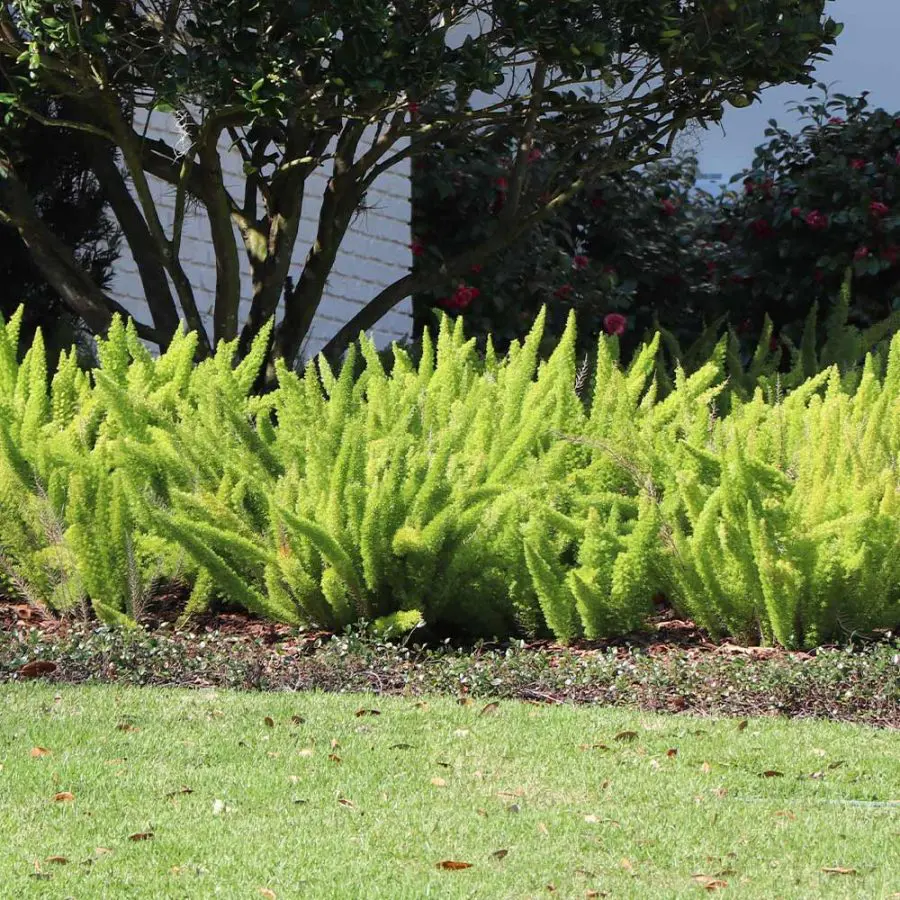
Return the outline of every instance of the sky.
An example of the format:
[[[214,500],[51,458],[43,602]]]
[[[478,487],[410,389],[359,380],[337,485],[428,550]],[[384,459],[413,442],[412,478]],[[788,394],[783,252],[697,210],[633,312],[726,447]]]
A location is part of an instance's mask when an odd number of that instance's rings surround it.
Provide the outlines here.
[[[815,78],[828,84],[833,92],[856,95],[869,90],[871,105],[884,107],[891,111],[900,110],[900,0],[832,0],[826,7],[826,13],[845,26],[830,57],[818,65]],[[760,102],[746,109],[728,109],[720,127],[712,127],[698,136],[701,172],[708,175],[720,174],[724,181],[751,164],[754,147],[766,141],[764,134],[768,119],[773,118],[789,128],[797,122],[797,116],[786,109],[787,104],[804,100],[811,90],[799,84],[766,89],[762,94]]]

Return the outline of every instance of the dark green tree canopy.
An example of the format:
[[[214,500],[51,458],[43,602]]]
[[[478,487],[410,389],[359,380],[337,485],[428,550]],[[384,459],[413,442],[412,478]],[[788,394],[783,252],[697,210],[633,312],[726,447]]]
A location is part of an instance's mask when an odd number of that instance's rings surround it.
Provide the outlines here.
[[[0,8],[0,58],[11,87],[2,97],[8,107],[7,126],[24,116],[51,128],[85,132],[119,151],[125,172],[109,167],[96,172],[141,272],[153,322],[142,323],[142,332],[164,344],[180,316],[199,327],[197,304],[179,256],[185,204],[198,203],[209,220],[218,267],[213,340],[240,337],[243,349],[283,304],[272,352],[293,361],[316,312],[342,240],[377,176],[442,140],[507,141],[511,148],[504,207],[489,234],[431,272],[421,266],[380,293],[338,333],[330,349],[335,352],[406,296],[489,258],[582,189],[585,179],[668,155],[676,135],[688,124],[717,121],[725,104],[748,105],[766,85],[808,80],[814,60],[828,53],[840,28],[824,15],[825,0],[605,0],[601,2],[380,0],[55,0],[5,0]],[[34,204],[11,160],[0,163],[0,211],[18,229],[56,290],[92,327],[103,329],[115,307],[100,286],[73,269],[71,256],[45,223],[33,221]],[[324,167],[330,175],[314,242],[299,272],[290,270],[308,177]],[[178,147],[144,134],[143,121],[150,112],[176,114],[186,137]],[[165,229],[148,186],[151,174],[172,185],[176,193],[175,226]],[[580,161],[574,179],[567,159],[538,173],[527,165],[531,151],[550,142]],[[221,154],[230,146],[243,157],[246,187],[238,197],[224,183]],[[240,323],[240,253],[247,255],[253,279],[252,310]],[[41,113],[35,102],[40,96],[65,100],[66,115]],[[441,116],[423,120],[418,109],[438,95],[448,100]]]

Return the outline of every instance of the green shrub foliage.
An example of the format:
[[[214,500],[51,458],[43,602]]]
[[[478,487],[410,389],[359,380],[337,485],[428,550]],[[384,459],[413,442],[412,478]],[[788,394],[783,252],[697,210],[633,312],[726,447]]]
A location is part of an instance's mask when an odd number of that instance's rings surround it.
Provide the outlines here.
[[[0,328],[0,559],[6,592],[63,613],[90,607],[103,622],[134,624],[161,583],[181,580],[191,588],[185,618],[224,601],[279,622],[336,629],[364,619],[392,631],[423,622],[436,633],[464,637],[548,633],[563,641],[612,637],[643,627],[659,594],[714,634],[793,647],[809,646],[900,623],[900,486],[895,465],[900,441],[900,339],[874,347],[859,372],[833,366],[804,379],[801,347],[795,383],[787,392],[759,362],[756,390],[728,388],[728,339],[711,344],[709,360],[687,372],[679,367],[662,390],[659,335],[622,368],[616,338],[600,338],[591,372],[578,364],[573,320],[548,360],[539,354],[545,317],[541,314],[528,337],[505,353],[480,355],[458,321],[443,320],[435,341],[426,333],[418,361],[396,346],[389,361],[364,337],[337,372],[318,359],[301,376],[280,366],[277,390],[260,397],[250,393],[267,349],[267,332],[237,366],[235,344],[221,344],[214,356],[195,366],[196,336],[180,333],[159,358],[148,353],[132,328],[117,322],[98,347],[99,368],[86,374],[68,354],[50,380],[40,335],[18,362],[19,315]],[[834,334],[850,333],[835,319]]]

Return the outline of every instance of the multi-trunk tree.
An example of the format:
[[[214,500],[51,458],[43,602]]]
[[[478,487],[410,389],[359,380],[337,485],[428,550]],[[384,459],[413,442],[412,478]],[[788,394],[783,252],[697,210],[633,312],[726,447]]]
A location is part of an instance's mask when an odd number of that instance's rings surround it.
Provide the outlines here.
[[[165,346],[181,318],[202,334],[198,354],[209,354],[212,342],[239,338],[244,353],[269,318],[279,316],[269,355],[294,361],[313,320],[342,241],[377,177],[443,140],[506,143],[511,147],[502,207],[474,245],[414,270],[383,290],[342,327],[326,349],[334,355],[405,297],[470,271],[578,193],[589,178],[666,156],[683,127],[719,120],[724,104],[747,105],[765,85],[808,79],[813,61],[827,53],[840,28],[823,14],[827,0],[622,0],[547,2],[543,0],[341,0],[5,0],[0,7],[0,63],[11,87],[0,98],[7,105],[6,129],[25,118],[46,126],[48,141],[59,129],[82,132],[96,144],[95,173],[139,269],[152,321],[138,323],[141,335]],[[14,159],[0,156],[0,218],[17,229],[42,273],[71,310],[97,331],[105,330],[117,306],[40,214]],[[185,209],[199,207],[209,220],[217,272],[212,335],[205,331],[181,254]],[[323,169],[329,173],[315,238],[301,267],[292,268],[308,180]],[[146,116],[174,115],[184,134],[176,145],[146,134]],[[167,229],[150,187],[154,177],[170,185],[175,198],[174,225]],[[246,180],[239,195],[228,189],[223,172],[224,152],[239,152]],[[543,143],[568,148],[558,167],[529,167],[529,156]],[[248,315],[240,322],[242,253],[248,260],[253,284]],[[449,101],[440,117],[422,119],[419,108],[439,96]],[[580,160],[573,178],[569,159]],[[119,166],[104,150],[117,151]]]

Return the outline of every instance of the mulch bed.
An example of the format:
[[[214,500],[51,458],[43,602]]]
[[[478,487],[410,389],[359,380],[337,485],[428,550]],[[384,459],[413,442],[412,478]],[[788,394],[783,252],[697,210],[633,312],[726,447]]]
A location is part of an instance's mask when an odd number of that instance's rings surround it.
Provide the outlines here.
[[[407,695],[447,692],[464,703],[483,697],[522,699],[537,703],[590,703],[704,715],[821,717],[900,729],[900,644],[889,635],[845,648],[823,647],[811,652],[792,652],[770,647],[742,647],[728,641],[715,641],[691,623],[675,618],[671,610],[661,610],[646,632],[619,641],[579,642],[565,648],[545,640],[457,647],[444,644],[422,648],[409,639],[389,644],[360,633],[304,632],[239,613],[211,613],[193,620],[187,632],[173,629],[179,603],[156,602],[143,628],[129,633],[74,619],[58,619],[23,604],[0,599],[0,682],[35,676],[68,683],[95,681],[180,687],[223,687],[254,690],[368,691]]]

